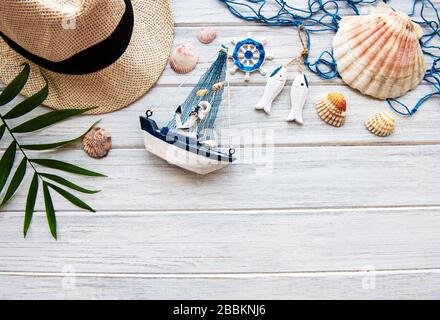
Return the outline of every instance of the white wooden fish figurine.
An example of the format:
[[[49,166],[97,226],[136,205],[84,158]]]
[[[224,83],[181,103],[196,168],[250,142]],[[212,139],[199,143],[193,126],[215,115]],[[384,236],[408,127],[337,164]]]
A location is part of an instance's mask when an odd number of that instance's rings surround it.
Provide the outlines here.
[[[286,83],[287,77],[287,69],[285,66],[281,66],[276,69],[273,72],[270,76],[264,90],[264,95],[256,105],[255,108],[257,110],[264,110],[269,116],[271,112],[272,104],[276,97],[280,94]]]
[[[309,87],[307,78],[304,73],[299,73],[294,80],[292,85],[290,94],[291,96],[291,111],[287,118],[287,121],[293,121],[297,123],[302,125],[304,123],[303,116],[303,111],[308,95]]]

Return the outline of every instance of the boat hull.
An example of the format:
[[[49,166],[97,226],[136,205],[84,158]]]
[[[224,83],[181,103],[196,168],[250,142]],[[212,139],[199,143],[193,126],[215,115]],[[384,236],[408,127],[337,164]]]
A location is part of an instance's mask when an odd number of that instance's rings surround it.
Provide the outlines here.
[[[223,168],[235,160],[232,156],[226,155],[217,151],[207,149],[203,147],[195,141],[186,138],[172,139],[161,133],[158,129],[154,121],[145,117],[141,117],[141,124],[143,132],[144,142],[146,149],[150,152],[171,164],[201,175],[205,175]]]

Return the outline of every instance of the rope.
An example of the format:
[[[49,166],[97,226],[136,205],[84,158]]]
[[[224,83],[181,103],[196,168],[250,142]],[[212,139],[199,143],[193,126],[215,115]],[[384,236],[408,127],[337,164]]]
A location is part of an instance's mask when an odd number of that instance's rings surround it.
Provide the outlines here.
[[[300,70],[300,72],[304,72],[303,71],[301,67],[303,65],[309,54],[309,50],[307,46],[307,44],[309,41],[309,36],[304,27],[302,25],[297,28],[298,32],[298,37],[302,46],[302,51],[299,56],[294,58],[285,65],[286,68],[291,65],[294,64],[298,65],[298,67]]]
[[[360,14],[358,6],[362,4],[374,4],[379,0],[308,0],[305,10],[288,5],[285,0],[220,0],[226,5],[232,14],[247,21],[259,22],[269,26],[288,26],[301,28],[307,35],[304,42],[300,37],[304,50],[304,63],[310,71],[325,79],[332,79],[338,77],[337,65],[332,50],[324,50],[315,61],[311,61],[309,55],[311,48],[311,34],[326,32],[336,32],[339,27],[339,22],[342,18],[340,12],[344,4],[355,16]],[[411,109],[403,103],[395,99],[388,99],[387,101],[391,108],[400,114],[411,116],[418,110],[420,106],[432,97],[440,94],[440,47],[431,43],[440,40],[440,18],[439,11],[430,0],[413,0],[412,8],[409,14],[412,18],[419,12],[420,20],[414,20],[428,31],[421,39],[420,43],[425,54],[434,58],[433,65],[427,70],[424,80],[434,86],[434,91],[421,98],[415,106]],[[278,8],[274,14],[267,16],[263,13],[269,3]],[[434,20],[430,20],[425,16],[428,9],[434,13]],[[384,0],[385,4],[390,1]]]
[[[230,77],[227,72],[226,76],[227,94],[228,115],[228,130],[232,129],[231,128],[231,94]],[[235,153],[235,149],[232,143],[232,136],[233,135],[229,134],[229,154],[232,155]]]

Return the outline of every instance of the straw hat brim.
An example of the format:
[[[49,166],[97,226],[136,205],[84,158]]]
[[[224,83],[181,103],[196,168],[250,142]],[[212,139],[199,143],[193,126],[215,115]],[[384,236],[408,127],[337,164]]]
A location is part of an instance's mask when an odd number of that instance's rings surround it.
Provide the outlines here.
[[[31,96],[45,85],[42,73],[47,77],[49,84],[49,96],[43,104],[54,109],[96,107],[90,114],[98,114],[112,112],[124,108],[141,97],[155,84],[162,73],[167,63],[173,42],[173,18],[170,4],[168,0],[154,1],[132,0],[134,15],[134,27],[129,46],[123,55],[113,64],[97,72],[83,75],[67,75],[53,72],[39,67],[26,59],[14,51],[0,38],[0,79],[6,84],[13,80],[22,68],[21,64],[25,62],[31,65],[31,73],[28,83],[21,93],[26,96]]]

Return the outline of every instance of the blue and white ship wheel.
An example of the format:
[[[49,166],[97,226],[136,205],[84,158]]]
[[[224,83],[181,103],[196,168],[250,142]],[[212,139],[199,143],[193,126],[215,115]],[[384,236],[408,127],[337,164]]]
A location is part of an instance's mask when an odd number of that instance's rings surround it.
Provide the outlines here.
[[[231,74],[235,74],[239,70],[245,73],[245,81],[249,81],[251,73],[258,70],[262,75],[266,75],[266,72],[263,67],[262,67],[266,60],[271,60],[274,58],[270,55],[268,55],[264,47],[267,43],[264,39],[260,42],[252,38],[252,36],[249,32],[248,38],[240,41],[233,40],[232,43],[235,44],[235,48],[230,58],[232,58],[234,62],[234,66],[230,70]]]

